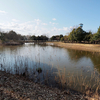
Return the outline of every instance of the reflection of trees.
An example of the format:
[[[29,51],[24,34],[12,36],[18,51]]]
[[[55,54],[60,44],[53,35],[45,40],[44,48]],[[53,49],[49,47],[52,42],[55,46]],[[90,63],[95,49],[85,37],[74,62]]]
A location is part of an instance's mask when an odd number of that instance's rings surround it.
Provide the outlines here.
[[[82,51],[75,50],[69,49],[67,49],[67,51],[71,60],[77,61],[82,58],[85,57],[86,52]]]
[[[67,49],[67,51],[71,60],[77,61],[84,57],[90,58],[92,62],[93,63],[95,68],[98,69],[99,73],[100,71],[100,54],[98,53],[90,52],[86,51],[82,51],[78,50]]]
[[[93,63],[95,68],[100,72],[100,54],[98,53],[91,53],[90,58]]]
[[[19,49],[23,47],[23,45],[18,45],[20,46],[1,46],[0,49],[1,53],[2,52],[6,50],[9,51],[7,50],[13,51]]]

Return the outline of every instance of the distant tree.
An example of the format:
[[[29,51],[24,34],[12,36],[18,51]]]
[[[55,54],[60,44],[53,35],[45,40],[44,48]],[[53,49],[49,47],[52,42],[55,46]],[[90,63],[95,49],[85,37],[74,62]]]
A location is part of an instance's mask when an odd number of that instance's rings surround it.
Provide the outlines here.
[[[32,40],[37,40],[36,36],[34,35],[32,36],[31,37]]]
[[[12,30],[8,32],[10,33],[7,34],[7,39],[12,40],[18,40],[18,37],[16,32]]]
[[[78,29],[73,29],[70,33],[68,37],[70,39],[68,40],[75,41],[83,41],[86,34],[86,32],[80,27],[76,28]]]
[[[14,40],[12,41],[19,40],[24,40],[24,37],[20,35],[22,34],[18,34],[12,30],[13,31],[5,32],[0,32],[1,36],[0,34],[0,39],[4,42],[6,42],[10,40]]]
[[[48,37],[44,35],[38,36],[33,35],[32,37],[31,35],[31,39],[34,40],[48,40]]]
[[[99,38],[100,36],[100,25],[97,32],[98,36]]]
[[[54,36],[53,36],[49,39],[54,40],[57,38]]]
[[[92,41],[100,40],[100,25],[97,32],[98,33],[93,34],[93,36],[91,40]]]
[[[49,39],[54,40],[60,40],[62,36],[63,38],[63,35],[56,35],[54,36],[53,36]]]
[[[62,33],[59,37],[61,41],[62,36],[63,37]]]
[[[63,36],[60,40],[60,41],[64,41],[64,37]]]
[[[2,32],[0,32],[0,40],[5,41],[5,36],[6,34]]]
[[[68,41],[68,36],[65,35],[64,37],[64,41]]]
[[[83,31],[83,29],[79,27],[76,29],[76,33],[75,37],[76,41],[82,41],[83,40],[85,35],[85,31]]]
[[[97,32],[98,33],[94,33],[91,38],[90,40],[91,42],[100,40],[100,25]]]
[[[38,35],[36,40],[41,40],[40,35],[39,37]]]
[[[17,40],[24,40],[24,36],[20,35],[22,34],[17,34]]]
[[[41,35],[41,39],[44,40],[48,40],[48,37],[44,35]]]
[[[72,41],[76,41],[76,29],[73,29],[70,33],[68,37],[68,39]]]
[[[67,37],[66,35],[62,37],[61,40],[62,41],[68,41],[68,35]]]
[[[83,40],[86,41],[91,41],[91,39],[93,36],[92,32],[90,31],[88,32],[86,32]]]

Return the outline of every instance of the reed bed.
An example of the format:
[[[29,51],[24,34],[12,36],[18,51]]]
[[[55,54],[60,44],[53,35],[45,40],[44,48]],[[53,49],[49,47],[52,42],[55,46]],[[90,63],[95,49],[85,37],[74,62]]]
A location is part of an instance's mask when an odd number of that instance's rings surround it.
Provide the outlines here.
[[[27,61],[25,58],[26,63],[23,64],[20,60],[20,62],[19,66],[18,66],[18,64],[16,62],[15,65],[14,70],[12,67],[7,69],[6,67],[1,65],[1,68],[0,69],[7,72],[8,73],[12,73],[17,74],[21,76],[23,76],[32,80],[37,83],[48,85],[52,87],[57,87],[63,90],[64,89],[69,89],[83,93],[87,93],[88,90],[90,92],[87,94],[92,93],[100,93],[100,76],[96,69],[92,72],[90,73],[90,77],[86,76],[83,75],[83,73],[85,72],[81,71],[81,75],[77,72],[76,76],[75,74],[71,72],[67,72],[67,73],[66,75],[66,70],[65,66],[62,70],[62,71],[58,69],[59,70],[55,73],[52,73],[52,71],[49,71],[53,69],[53,67],[50,68],[50,70],[44,69],[47,67],[42,67],[41,70],[42,70],[41,73],[38,73],[36,69],[39,68],[39,64],[37,63],[35,64],[37,65],[33,67],[35,68],[28,68]],[[26,66],[21,68],[22,67],[18,67],[20,66]],[[89,70],[86,72],[89,73]]]
[[[81,72],[75,72],[75,73],[70,71],[66,71],[67,68],[65,67],[63,67],[58,64],[55,65],[57,65],[56,68],[53,64],[53,60],[57,61],[55,62],[60,62],[61,58],[59,58],[56,60],[52,57],[54,57],[58,56],[54,54],[54,56],[50,55],[48,59],[49,59],[48,64],[43,63],[41,62],[41,58],[42,54],[39,52],[42,51],[38,49],[38,51],[37,55],[34,56],[34,59],[29,59],[33,57],[33,55],[28,55],[31,57],[26,56],[26,57],[14,55],[14,60],[11,61],[13,62],[7,62],[8,58],[3,58],[1,62],[0,60],[1,65],[0,66],[0,70],[5,71],[8,73],[17,74],[21,76],[23,76],[32,80],[37,83],[44,84],[53,87],[57,87],[63,90],[64,89],[70,89],[75,91],[79,91],[79,92],[87,94],[100,93],[100,76],[98,70],[100,70],[94,67],[100,66],[98,64],[93,67],[95,68],[92,72],[91,69],[91,67],[86,69],[88,70],[85,73],[87,73],[88,74],[84,76],[84,71],[82,69]],[[71,59],[75,59],[76,62],[80,57],[79,57],[80,55],[77,54],[77,51],[71,52],[73,51],[68,51],[71,57],[69,58]],[[93,51],[92,55],[88,53],[86,52],[87,57],[89,57],[91,55],[91,58],[94,58],[95,53]],[[41,72],[40,73],[36,70],[40,68],[41,70]],[[83,51],[81,51],[81,55],[83,54]],[[43,58],[44,63],[46,59]],[[46,53],[44,46],[43,49]],[[57,50],[55,49],[56,51],[53,52],[57,52]],[[73,56],[71,55],[72,53],[73,55]],[[30,52],[32,52],[31,50]],[[9,59],[11,59],[10,57]],[[55,70],[57,71],[54,71]]]

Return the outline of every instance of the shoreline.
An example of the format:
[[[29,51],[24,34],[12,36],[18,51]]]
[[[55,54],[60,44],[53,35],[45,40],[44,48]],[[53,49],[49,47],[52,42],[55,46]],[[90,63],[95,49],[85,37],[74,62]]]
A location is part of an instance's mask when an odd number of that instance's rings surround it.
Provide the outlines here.
[[[0,71],[0,100],[5,100],[3,99],[10,100],[99,100],[100,98],[98,94],[87,94],[89,95],[78,93],[78,92],[76,93],[68,89],[64,90],[59,90],[61,89],[49,87],[45,85],[37,83],[35,83],[31,80],[30,80],[27,78],[23,76],[19,75],[15,75],[7,73],[4,71]]]
[[[6,45],[23,45],[25,43],[17,42],[9,42],[7,43],[0,43],[1,46]]]
[[[69,90],[65,90],[63,91],[57,88],[48,87],[48,86],[36,83],[35,83],[32,81],[24,77],[23,76],[10,74],[3,71],[0,71],[0,100],[5,100],[3,99],[10,100],[47,100],[45,99],[50,100],[77,100],[75,99],[80,100],[80,99],[83,100],[86,98],[89,98],[85,96],[83,94],[79,94],[75,93],[74,94]],[[84,99],[81,99],[82,98]]]
[[[0,100],[3,100],[3,98],[11,98],[9,99],[5,99],[8,100],[46,100],[44,99],[53,100],[93,100],[91,99],[97,100],[93,98],[98,98],[100,97],[96,97],[97,95],[95,97],[95,94],[90,94],[90,92],[86,94],[82,94],[78,92],[74,92],[69,89],[63,90],[56,88],[48,87],[48,86],[33,82],[34,81],[30,80],[27,78],[21,75],[15,75],[7,73],[3,71],[0,71]],[[62,42],[60,45],[62,46]],[[48,42],[51,43],[53,42]],[[12,98],[14,99],[11,99]]]
[[[74,43],[70,43],[56,42],[45,42],[48,44],[52,43],[56,46],[62,47],[65,48],[79,50],[86,51],[95,52],[99,52],[100,54],[100,44],[88,44]]]

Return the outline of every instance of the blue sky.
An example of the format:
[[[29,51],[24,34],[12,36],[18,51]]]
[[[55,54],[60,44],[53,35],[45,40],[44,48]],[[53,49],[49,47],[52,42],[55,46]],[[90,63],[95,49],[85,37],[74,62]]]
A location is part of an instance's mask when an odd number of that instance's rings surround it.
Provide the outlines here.
[[[13,30],[20,34],[25,35],[45,35],[49,36],[63,34],[63,35],[67,35],[74,27],[78,27],[80,23],[83,23],[83,29],[86,31],[90,31],[90,29],[93,33],[97,32],[98,28],[100,25],[100,20],[99,22],[100,16],[100,0],[0,0],[0,30],[2,31],[6,31]]]

